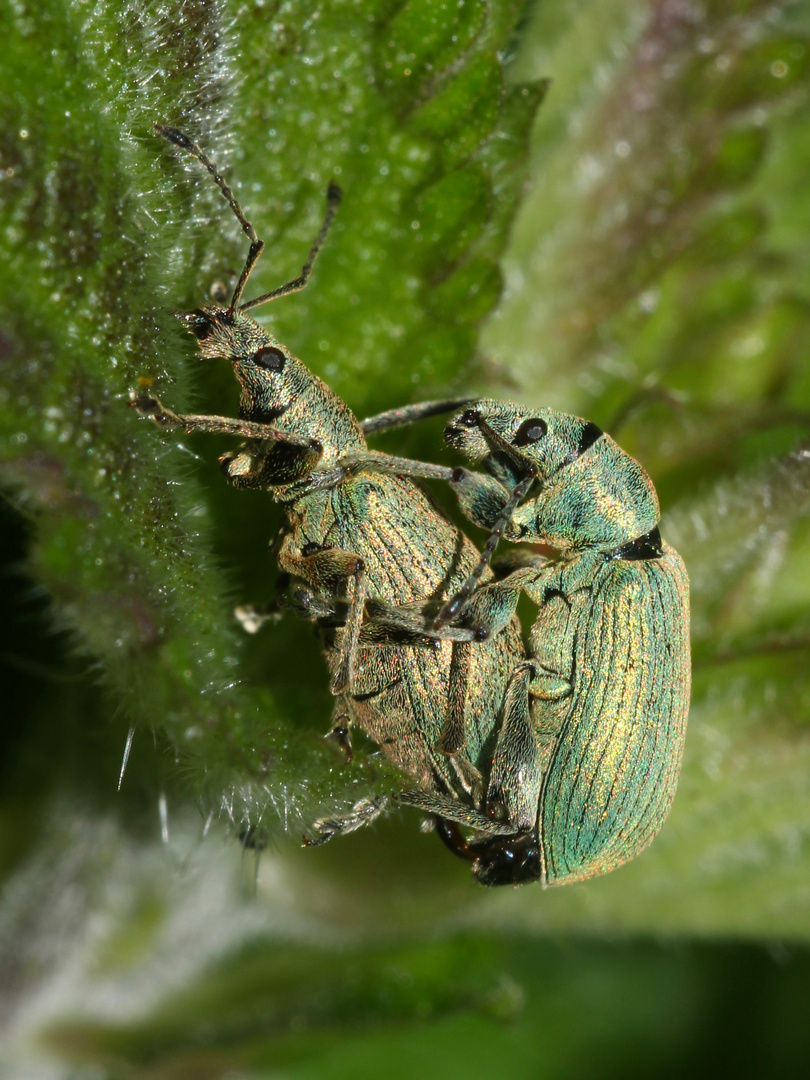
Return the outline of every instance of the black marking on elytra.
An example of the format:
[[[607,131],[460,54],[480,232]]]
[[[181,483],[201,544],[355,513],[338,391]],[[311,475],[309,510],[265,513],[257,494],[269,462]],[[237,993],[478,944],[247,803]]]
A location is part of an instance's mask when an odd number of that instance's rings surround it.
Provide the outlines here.
[[[651,531],[610,551],[608,558],[612,560],[639,561],[653,560],[662,558],[664,553],[659,527],[655,526]]]
[[[560,598],[568,607],[570,609],[572,605],[568,596],[562,589],[551,587],[544,588],[542,604],[546,605],[552,598]]]
[[[555,471],[558,472],[576,461],[592,447],[605,433],[594,423],[589,421],[584,423],[577,446],[572,450],[559,465]]]
[[[577,457],[583,454],[605,433],[595,423],[588,421],[585,425],[582,430],[577,448]]]

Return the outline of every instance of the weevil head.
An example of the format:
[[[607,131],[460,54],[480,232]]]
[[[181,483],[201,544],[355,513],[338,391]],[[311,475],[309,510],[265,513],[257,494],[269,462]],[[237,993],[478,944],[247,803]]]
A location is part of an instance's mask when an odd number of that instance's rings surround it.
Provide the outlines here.
[[[199,343],[202,356],[208,359],[225,359],[231,362],[242,391],[241,415],[257,422],[272,422],[282,415],[315,378],[295,357],[248,315],[224,307],[204,306],[180,318]]]
[[[472,459],[497,467],[504,456],[492,443],[489,431],[517,452],[516,456],[530,463],[541,485],[572,461],[586,453],[603,434],[597,426],[578,417],[545,408],[533,409],[511,403],[485,399],[460,412],[445,428],[445,440]]]
[[[473,866],[473,876],[478,883],[488,886],[519,885],[530,883],[541,879],[543,875],[543,867],[539,841],[536,831],[509,837],[499,837],[469,845],[470,849],[477,854]]]
[[[311,438],[323,446],[323,462],[343,452],[363,448],[365,442],[358,422],[344,402],[284,346],[247,314],[225,307],[206,305],[179,317],[198,341],[203,358],[230,360],[241,390],[239,413],[241,418]]]
[[[446,440],[472,458],[483,462],[484,468],[509,487],[530,473],[536,478],[528,497],[515,511],[504,535],[510,540],[549,543],[564,550],[591,547],[610,549],[632,540],[656,528],[660,515],[655,489],[643,468],[593,422],[549,409],[532,409],[510,403],[482,400],[453,419],[445,433]]]

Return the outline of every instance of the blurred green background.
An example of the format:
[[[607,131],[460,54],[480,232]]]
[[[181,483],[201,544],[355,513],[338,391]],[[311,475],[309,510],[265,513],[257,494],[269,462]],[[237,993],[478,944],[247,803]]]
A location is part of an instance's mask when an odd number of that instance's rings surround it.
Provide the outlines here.
[[[786,1076],[805,1076],[810,1055],[810,607],[810,364],[810,9],[805,2],[734,0],[356,0],[123,2],[0,0],[0,480],[2,747],[0,764],[0,1076],[18,1078],[410,1077],[420,1070],[451,1077]],[[328,179],[339,178],[345,201],[309,288],[261,317],[362,416],[408,401],[478,391],[577,412],[607,428],[653,475],[663,505],[663,535],[683,553],[693,582],[694,694],[681,788],[667,826],[648,853],[611,876],[566,889],[483,892],[407,812],[316,851],[298,848],[300,831],[320,813],[397,782],[368,744],[348,769],[321,744],[331,710],[324,671],[310,628],[290,620],[247,640],[232,626],[232,605],[266,598],[275,572],[266,547],[281,518],[267,496],[229,490],[215,464],[229,441],[162,434],[126,409],[128,389],[147,377],[173,409],[235,413],[237,393],[228,369],[203,365],[171,312],[191,309],[242,266],[243,236],[201,171],[154,136],[155,120],[183,126],[227,173],[268,248],[251,289],[269,289],[296,274],[318,225]],[[450,461],[434,422],[376,443],[403,454]],[[265,845],[260,852],[237,842],[247,829]]]

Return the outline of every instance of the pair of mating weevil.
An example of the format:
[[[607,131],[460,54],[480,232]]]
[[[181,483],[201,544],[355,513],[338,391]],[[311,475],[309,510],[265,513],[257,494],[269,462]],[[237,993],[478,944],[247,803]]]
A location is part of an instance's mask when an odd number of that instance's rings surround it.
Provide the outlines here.
[[[241,388],[239,418],[176,415],[144,392],[133,394],[133,405],[161,425],[241,436],[244,444],[221,459],[226,478],[238,488],[265,488],[285,507],[288,522],[278,552],[280,568],[299,583],[293,605],[320,629],[336,697],[333,731],[350,756],[349,728],[357,723],[413,782],[397,801],[422,809],[452,852],[473,862],[474,878],[487,885],[540,881],[545,885],[563,884],[610,871],[644,849],[660,831],[677,785],[689,698],[688,579],[679,555],[660,541],[657,494],[643,469],[594,424],[569,415],[489,400],[424,403],[359,422],[347,406],[245,311],[303,287],[341,197],[336,185],[329,186],[327,216],[300,276],[266,295],[240,304],[245,284],[264,246],[207,155],[179,130],[158,126],[161,136],[195,156],[206,167],[250,239],[249,255],[228,307],[210,304],[182,317],[207,358],[229,359]],[[418,463],[367,449],[365,436],[466,404],[445,430],[446,441],[483,466],[483,473]],[[465,516],[491,533],[483,555],[440,513],[419,487],[418,478],[439,478],[451,484]],[[359,827],[381,813],[387,799],[364,799],[345,818],[316,822],[314,843]],[[513,559],[497,580],[489,565],[501,537],[543,546],[550,554]],[[538,607],[526,648],[514,610],[523,590]],[[263,621],[257,609],[242,609],[242,622],[253,630]]]

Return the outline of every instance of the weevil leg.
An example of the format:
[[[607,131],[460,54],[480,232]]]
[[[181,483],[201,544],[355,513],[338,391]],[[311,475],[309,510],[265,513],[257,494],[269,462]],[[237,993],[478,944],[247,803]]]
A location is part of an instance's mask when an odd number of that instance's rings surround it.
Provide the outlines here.
[[[530,548],[515,547],[494,559],[490,567],[497,581],[503,581],[516,571],[531,567],[538,572],[549,566],[550,562],[549,558]]]
[[[330,489],[361,473],[402,476],[418,479],[434,479],[451,482],[454,472],[452,468],[395,456],[370,450],[362,453],[346,454],[336,465],[313,470],[311,475],[306,480],[306,489],[311,490]]]
[[[449,764],[456,777],[461,788],[470,798],[475,805],[480,804],[484,791],[484,781],[481,773],[462,753],[458,752],[453,755],[448,755]]]
[[[457,624],[436,629],[424,603],[398,606],[371,600],[367,606],[367,620],[364,626],[364,639],[382,640],[387,628],[393,634],[410,632],[412,636],[408,643],[426,645],[433,641],[444,641],[480,643],[496,635],[510,624],[515,613],[521,591],[536,578],[546,564],[544,557],[534,555],[527,564],[509,573],[501,580],[480,586],[471,598]]]
[[[560,701],[571,696],[573,689],[573,672],[569,675],[562,674],[538,662],[536,666],[536,674],[529,684],[529,692],[532,696],[545,701]]]
[[[251,444],[220,456],[220,465],[228,481],[238,489],[265,488],[294,483],[315,473],[324,449],[316,440],[281,431],[269,425],[240,419],[209,415],[181,415],[169,410],[155,397],[138,390],[130,393],[130,404],[142,415],[150,418],[160,426],[180,428],[188,433],[228,434],[251,440]]]
[[[333,718],[332,725],[329,731],[324,737],[324,739],[333,741],[342,751],[344,755],[344,764],[349,765],[353,760],[353,750],[351,738],[351,731],[352,719],[340,702]]]
[[[497,479],[462,468],[454,468],[397,456],[374,450],[345,454],[334,466],[314,469],[301,486],[311,490],[330,489],[361,473],[391,475],[416,479],[436,479],[450,484],[458,496],[461,509],[470,520],[486,529],[493,529],[505,513],[510,500],[510,493]],[[524,493],[521,489],[516,501],[520,500]]]
[[[574,563],[552,564],[526,585],[526,592],[530,599],[538,605],[538,612],[530,633],[530,653],[537,662],[535,673],[529,685],[529,692],[533,697],[549,702],[562,701],[573,693],[576,679],[577,627],[583,624],[583,611],[591,602],[590,583],[594,578],[581,575],[581,565],[588,557],[582,557]]]
[[[412,404],[389,410],[363,420],[361,426],[364,434],[369,435],[409,425],[427,418],[453,411],[475,400],[470,398],[453,398]]]
[[[444,606],[435,621],[434,625],[437,630],[457,618],[463,612],[476,589],[484,573],[491,562],[504,531],[509,524],[516,508],[529,491],[534,481],[533,473],[516,484],[503,506],[499,516],[492,526],[489,538],[482,551],[478,562],[458,591]]]
[[[479,811],[458,801],[452,797],[438,792],[429,792],[413,789],[408,789],[394,796],[395,801],[404,805],[413,807],[437,819],[452,821],[465,826],[478,833],[490,836],[508,836],[514,834],[514,829],[509,825],[492,820]]]
[[[253,489],[266,490],[296,482],[310,475],[317,467],[322,455],[322,447],[314,443],[307,447],[293,446],[281,440],[269,443],[254,443],[226,453],[219,458],[219,464],[227,480],[238,490]]]
[[[470,655],[471,644],[467,643],[453,642],[452,647],[449,681],[448,712],[438,742],[439,749],[445,754],[453,758],[461,753],[464,748],[466,737],[465,710],[467,689],[469,678],[471,656]]]
[[[467,695],[470,683],[471,651],[475,647],[472,643],[454,642],[452,646],[450,669],[447,715],[438,740],[438,750],[448,757],[450,767],[455,774],[462,790],[466,792],[475,806],[479,803],[484,789],[484,782],[480,772],[465,755],[467,731]]]
[[[499,435],[476,409],[470,409],[454,423],[469,427],[477,427],[492,454],[508,464],[515,477],[515,484],[509,491],[505,486],[498,492],[498,484],[461,469],[451,483],[459,496],[461,508],[475,521],[480,521],[480,503],[485,504],[487,517],[492,514],[492,508],[501,499],[501,507],[495,520],[490,525],[490,535],[477,564],[456,595],[447,602],[434,623],[437,629],[458,617],[464,609],[487,567],[492,561],[499,542],[519,504],[527,497],[537,477],[537,465],[517,448]]]
[[[538,561],[513,572],[501,580],[481,586],[471,594],[460,615],[456,616],[457,624],[473,632],[475,641],[484,641],[496,635],[510,624],[515,615],[520,594],[528,584],[536,578],[542,567],[544,561],[538,557]],[[440,636],[444,631],[443,626],[437,626],[436,631]]]
[[[212,415],[183,415],[175,413],[164,406],[159,399],[140,390],[132,390],[130,394],[130,406],[144,416],[150,418],[157,424],[164,427],[180,427],[188,433],[199,432],[218,434],[229,434],[262,441],[282,443],[290,447],[299,448],[310,452],[319,446],[313,439],[281,431],[269,425],[234,418]]]
[[[353,575],[354,587],[342,638],[337,667],[331,679],[330,690],[333,695],[338,695],[347,690],[354,683],[354,660],[358,646],[362,623],[366,591],[365,566],[359,558]]]
[[[389,800],[387,796],[377,796],[361,799],[350,812],[342,817],[324,817],[314,822],[310,834],[305,834],[302,838],[304,846],[310,847],[319,846],[327,842],[337,835],[343,833],[350,833],[374,821],[386,810]]]
[[[478,854],[459,828],[457,823],[449,821],[443,818],[433,818],[435,831],[445,846],[457,857],[469,862],[473,862],[478,858]]]
[[[509,824],[515,832],[526,832],[534,827],[539,801],[542,777],[540,762],[540,749],[531,714],[529,694],[529,685],[535,672],[536,664],[530,660],[517,666],[511,674],[504,699],[503,716],[493,757],[486,799],[487,814],[494,820]]]
[[[437,637],[430,629],[431,618],[426,614],[426,601],[417,601],[399,606],[372,597],[366,601],[364,617],[360,640],[363,645],[415,646],[433,648],[437,648]],[[472,640],[472,635],[467,631],[460,631],[454,636],[448,635],[447,640]]]
[[[288,534],[279,553],[279,562],[283,570],[301,579],[316,591],[311,596],[314,605],[321,596],[328,598],[329,609],[337,610],[350,581],[355,581],[346,612],[344,628],[338,656],[331,682],[331,692],[336,695],[351,689],[354,674],[353,665],[361,632],[366,592],[364,561],[354,553],[338,549],[320,549],[299,554],[291,550],[292,534]],[[318,609],[318,618],[327,613]]]

